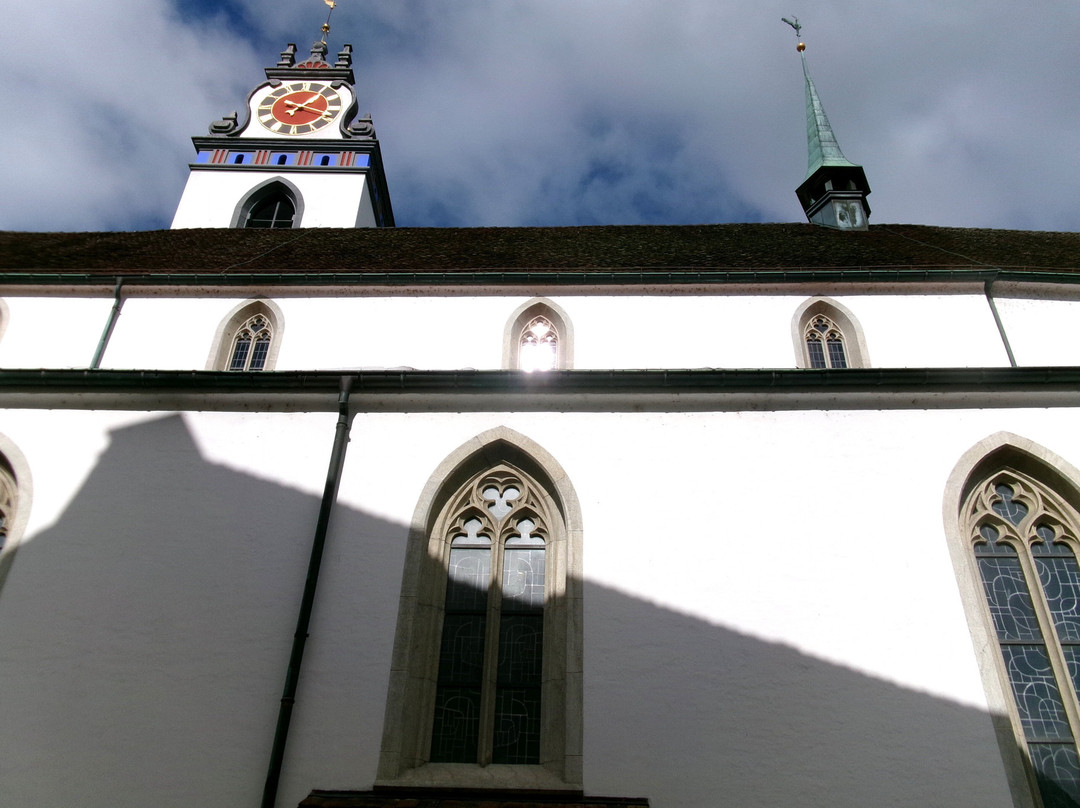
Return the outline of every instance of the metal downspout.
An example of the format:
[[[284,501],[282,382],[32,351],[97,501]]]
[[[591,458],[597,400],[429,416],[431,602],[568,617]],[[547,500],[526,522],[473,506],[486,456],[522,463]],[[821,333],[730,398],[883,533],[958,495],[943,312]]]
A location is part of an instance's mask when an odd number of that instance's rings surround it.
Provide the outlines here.
[[[336,424],[334,442],[312,545],[308,569],[294,636],[264,790],[261,804],[262,808],[274,808],[276,799],[286,743],[300,672],[330,516],[336,498],[349,437],[349,398],[353,377],[342,377],[338,402],[339,415]]]
[[[994,281],[994,277],[985,281],[984,288],[985,295],[1007,354],[1011,367],[1017,367],[1017,363],[993,297],[991,288]]]
[[[118,278],[116,284],[114,296],[114,303],[90,365],[90,369],[98,369],[118,318],[123,304],[121,293],[123,283],[123,279]]]

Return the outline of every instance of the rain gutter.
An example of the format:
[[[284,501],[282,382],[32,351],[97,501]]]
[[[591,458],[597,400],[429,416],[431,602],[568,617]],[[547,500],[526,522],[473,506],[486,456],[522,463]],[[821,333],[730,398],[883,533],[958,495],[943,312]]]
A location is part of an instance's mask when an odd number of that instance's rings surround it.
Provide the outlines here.
[[[992,285],[997,278],[996,274],[994,277],[986,280],[984,286],[985,295],[1007,355],[1011,367],[1017,367],[1017,363],[1014,355],[1006,332],[992,293]]]
[[[530,374],[515,370],[424,370],[402,369],[346,371],[287,371],[251,372],[143,370],[0,369],[0,406],[12,406],[12,397],[53,395],[75,397],[84,394],[112,394],[131,397],[132,406],[146,408],[149,396],[161,401],[173,397],[211,402],[215,396],[248,395],[266,398],[314,395],[325,401],[327,396],[336,395],[343,377],[350,380],[354,410],[371,397],[436,397],[416,407],[439,410],[438,396],[453,394],[484,396],[506,394],[520,397],[512,409],[543,408],[548,397],[661,394],[795,391],[807,393],[857,391],[896,393],[911,391],[1038,391],[1051,389],[1080,390],[1080,366],[1032,367],[942,368],[765,369],[569,370]],[[28,397],[25,406],[38,406]]]
[[[330,518],[337,495],[349,437],[349,399],[353,378],[343,375],[339,380],[338,414],[333,445],[311,549],[310,557],[285,680],[261,804],[262,808],[275,808],[282,765],[310,622]]]
[[[105,327],[97,346],[90,365],[91,369],[98,369],[120,313],[123,303],[121,295],[123,283],[123,278],[117,278],[114,295],[114,302]]]

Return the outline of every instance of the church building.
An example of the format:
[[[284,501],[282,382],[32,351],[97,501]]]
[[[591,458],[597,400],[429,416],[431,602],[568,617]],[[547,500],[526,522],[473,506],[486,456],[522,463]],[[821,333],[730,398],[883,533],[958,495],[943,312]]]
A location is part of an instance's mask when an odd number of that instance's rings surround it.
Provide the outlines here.
[[[1080,339],[1080,235],[870,223],[868,174],[842,154],[802,51],[809,160],[805,178],[792,177],[807,223],[509,228],[397,228],[374,122],[361,116],[350,45],[333,56],[324,37],[305,58],[290,44],[241,108],[196,137],[189,176],[169,231],[0,234],[0,803],[10,806],[292,808],[615,808],[864,808],[868,806],[1050,808],[1080,805]]]

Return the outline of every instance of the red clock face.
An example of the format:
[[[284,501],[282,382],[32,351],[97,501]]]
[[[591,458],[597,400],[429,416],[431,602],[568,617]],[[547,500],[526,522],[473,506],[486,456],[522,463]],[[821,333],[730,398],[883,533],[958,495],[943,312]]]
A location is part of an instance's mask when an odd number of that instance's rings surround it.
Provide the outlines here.
[[[342,108],[341,97],[328,85],[311,82],[292,82],[280,86],[265,96],[258,106],[258,118],[261,124],[272,132],[291,135],[306,134],[320,129],[335,121]]]

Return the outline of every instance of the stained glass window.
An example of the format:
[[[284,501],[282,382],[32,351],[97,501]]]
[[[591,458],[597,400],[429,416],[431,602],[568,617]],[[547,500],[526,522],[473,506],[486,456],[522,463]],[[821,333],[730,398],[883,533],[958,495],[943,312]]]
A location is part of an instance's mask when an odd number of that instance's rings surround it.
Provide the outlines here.
[[[543,316],[538,316],[531,320],[522,331],[518,356],[519,368],[528,372],[550,370],[558,367],[559,336],[551,320]]]
[[[1013,696],[1020,733],[1026,744],[1031,770],[1045,808],[1062,808],[1080,805],[1080,760],[1076,744],[1080,710],[1076,694],[1080,686],[1080,567],[1077,562],[1076,519],[1070,508],[1037,481],[1017,472],[1005,471],[996,474],[969,495],[966,509],[972,523],[972,546],[992,624],[998,640],[1008,686]]]
[[[430,751],[431,762],[533,764],[540,761],[542,676],[546,582],[545,568],[546,532],[543,499],[532,482],[508,468],[500,467],[479,476],[459,495],[458,514],[451,522],[446,589]]]
[[[272,335],[272,330],[268,319],[260,313],[249,318],[237,331],[234,339],[227,370],[234,371],[259,371],[264,369],[269,352]]]

